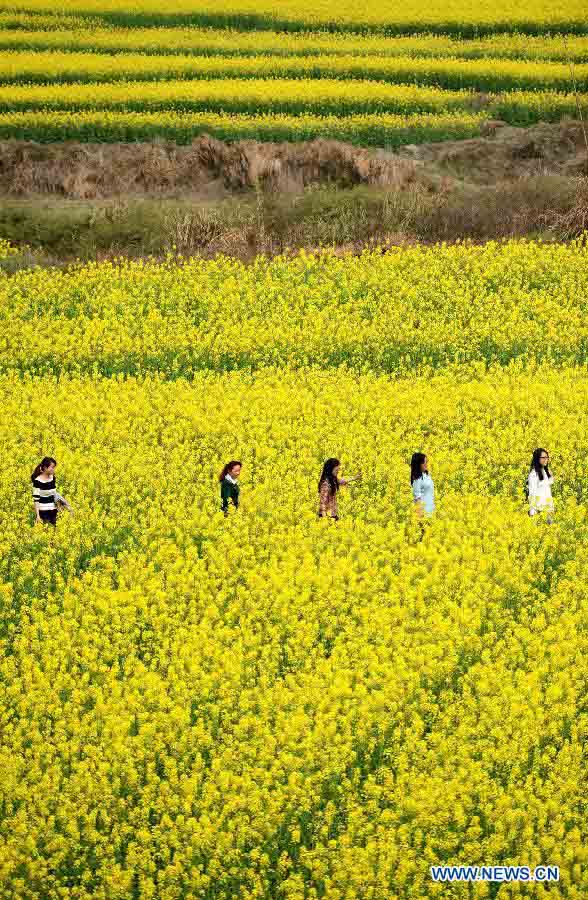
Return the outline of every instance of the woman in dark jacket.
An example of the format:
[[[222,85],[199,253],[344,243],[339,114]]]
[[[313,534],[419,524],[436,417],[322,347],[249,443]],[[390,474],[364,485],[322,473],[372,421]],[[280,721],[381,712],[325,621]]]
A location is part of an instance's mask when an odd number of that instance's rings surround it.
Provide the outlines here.
[[[221,507],[223,512],[227,517],[229,509],[229,501],[237,509],[239,505],[239,499],[240,487],[238,483],[242,465],[240,461],[232,460],[224,466],[219,478],[221,489]]]

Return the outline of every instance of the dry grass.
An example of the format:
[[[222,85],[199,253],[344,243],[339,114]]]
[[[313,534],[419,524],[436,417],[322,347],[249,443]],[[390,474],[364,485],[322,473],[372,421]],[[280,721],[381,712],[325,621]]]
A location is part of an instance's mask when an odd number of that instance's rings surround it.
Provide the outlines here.
[[[568,121],[557,125],[541,124],[526,128],[514,128],[497,121],[485,122],[481,138],[402,147],[397,153],[356,147],[338,141],[316,140],[304,143],[261,143],[246,141],[231,144],[203,135],[187,147],[167,142],[123,144],[41,144],[19,141],[0,141],[0,195],[25,197],[43,194],[81,200],[98,200],[116,197],[149,196],[187,197],[216,200],[257,187],[271,193],[299,193],[309,186],[328,185],[344,188],[367,184],[401,191],[417,183],[435,187],[443,177],[487,185],[526,175],[549,174],[587,174],[582,122]]]
[[[562,212],[551,208],[542,218],[542,222],[548,230],[560,239],[567,240],[573,240],[588,234],[588,177],[582,177],[577,180],[576,187],[576,194],[571,208]]]
[[[492,186],[446,184],[433,191],[416,182],[403,190],[371,186],[348,189],[317,187],[298,193],[273,193],[262,190],[216,202],[161,199],[120,199],[105,202],[60,200],[40,197],[26,200],[6,200],[0,207],[0,235],[20,245],[28,245],[43,263],[83,258],[87,259],[117,256],[162,256],[170,252],[185,255],[197,254],[209,258],[222,253],[247,261],[259,253],[270,255],[303,248],[334,247],[358,253],[365,247],[421,242],[430,243],[463,239],[478,241],[516,237],[539,237],[558,240],[574,239],[588,226],[588,179],[557,176],[528,176]]]
[[[167,142],[127,144],[90,144],[68,143],[43,145],[32,142],[10,141],[0,142],[0,194],[25,197],[44,193],[75,199],[100,199],[117,196],[144,195],[175,196],[196,195],[220,198],[228,193],[259,186],[271,191],[282,192],[299,191],[310,185],[329,183],[344,187],[360,184],[371,184],[401,188],[413,180],[416,167],[414,163],[394,155],[370,151],[339,142],[318,140],[297,144],[261,144],[250,140],[228,145],[204,134],[187,147]]]
[[[483,138],[408,147],[396,154],[359,149],[339,142],[319,140],[300,144],[260,144],[250,141],[230,145],[203,135],[189,147],[166,143],[103,145],[69,144],[41,145],[30,142],[0,142],[0,236],[29,247],[41,262],[126,254],[132,256],[163,255],[169,252],[213,256],[221,252],[247,260],[257,255],[328,246],[358,252],[367,246],[466,239],[477,241],[527,236],[564,240],[575,238],[588,228],[588,173],[580,123],[572,122],[518,129],[488,121]]]

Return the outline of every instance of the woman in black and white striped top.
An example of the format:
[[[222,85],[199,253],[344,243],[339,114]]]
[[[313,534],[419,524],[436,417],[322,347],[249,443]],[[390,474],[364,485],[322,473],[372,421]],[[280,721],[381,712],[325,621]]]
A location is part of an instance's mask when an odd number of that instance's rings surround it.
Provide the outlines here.
[[[47,522],[56,526],[58,504],[63,505],[71,512],[71,508],[68,502],[56,490],[55,476],[56,460],[50,457],[44,457],[40,464],[36,466],[31,477],[33,488],[33,499],[36,516],[36,523]]]

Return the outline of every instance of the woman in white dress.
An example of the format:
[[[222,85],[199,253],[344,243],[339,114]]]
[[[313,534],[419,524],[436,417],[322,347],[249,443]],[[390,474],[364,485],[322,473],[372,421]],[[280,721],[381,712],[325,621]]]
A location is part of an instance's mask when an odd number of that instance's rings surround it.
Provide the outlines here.
[[[550,525],[553,520],[554,506],[551,489],[553,478],[549,468],[549,455],[545,449],[537,448],[533,454],[528,479],[529,516],[543,515]]]

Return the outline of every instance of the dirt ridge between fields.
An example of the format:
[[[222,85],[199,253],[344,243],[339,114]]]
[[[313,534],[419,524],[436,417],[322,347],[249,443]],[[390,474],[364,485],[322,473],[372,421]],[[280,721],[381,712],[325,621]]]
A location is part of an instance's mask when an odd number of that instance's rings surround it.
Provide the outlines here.
[[[256,187],[272,192],[298,192],[310,186],[327,185],[344,187],[372,185],[401,190],[415,184],[446,191],[452,183],[490,185],[530,175],[543,174],[571,176],[588,174],[588,158],[585,132],[581,122],[566,121],[556,125],[542,123],[526,128],[514,127],[500,121],[485,121],[479,138],[406,146],[395,152],[362,148],[336,141],[319,139],[300,143],[260,143],[253,141],[226,143],[202,134],[186,147],[169,142],[95,144],[71,142],[44,144],[28,141],[8,140],[0,142],[0,196],[56,195],[63,198],[93,200],[136,195],[188,197],[215,200]]]

